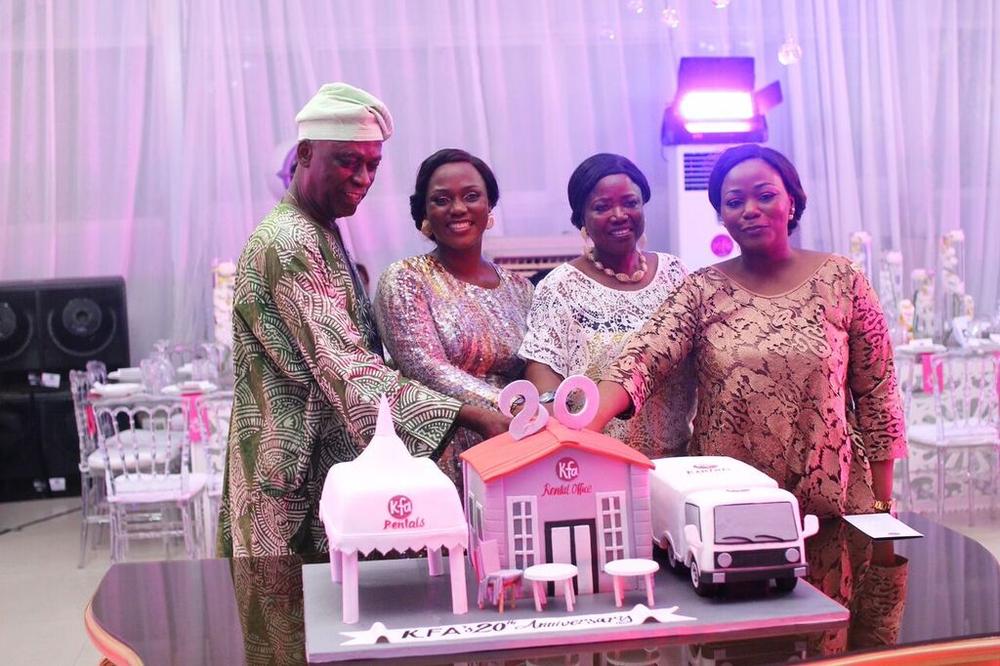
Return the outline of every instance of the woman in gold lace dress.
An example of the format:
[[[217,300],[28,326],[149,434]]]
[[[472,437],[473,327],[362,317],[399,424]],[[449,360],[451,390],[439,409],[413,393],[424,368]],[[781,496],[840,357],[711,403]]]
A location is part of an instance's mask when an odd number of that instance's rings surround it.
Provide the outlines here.
[[[500,197],[495,175],[482,160],[460,149],[443,149],[428,157],[420,166],[410,203],[411,215],[418,230],[436,245],[434,251],[393,263],[380,278],[375,301],[378,327],[386,348],[404,375],[440,392],[472,404],[495,409],[500,388],[522,375],[524,362],[516,355],[525,331],[525,321],[532,294],[531,284],[524,278],[505,270],[482,257],[483,233],[494,225],[491,211]],[[469,430],[459,429],[438,462],[457,483],[460,479],[456,454],[482,439]]]
[[[864,274],[841,256],[793,248],[788,241],[805,208],[806,198],[794,166],[780,153],[754,144],[727,149],[720,157],[709,179],[709,199],[741,250],[741,256],[693,273],[638,333],[601,381],[601,407],[592,427],[599,427],[613,416],[633,408],[639,410],[666,373],[691,353],[696,361],[699,400],[689,452],[696,455],[727,455],[756,466],[798,497],[804,513],[831,516],[889,509],[893,460],[906,454],[906,442],[887,326],[874,291]]]

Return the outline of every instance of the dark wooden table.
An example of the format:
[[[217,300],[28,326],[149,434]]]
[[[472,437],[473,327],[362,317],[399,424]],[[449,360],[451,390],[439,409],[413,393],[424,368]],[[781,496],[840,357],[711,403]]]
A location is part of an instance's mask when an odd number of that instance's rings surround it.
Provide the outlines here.
[[[624,663],[784,663],[792,659],[838,659],[843,663],[915,663],[1000,658],[1000,563],[978,543],[916,514],[906,514],[902,519],[924,534],[926,538],[895,542],[895,549],[905,573],[897,613],[889,613],[871,627],[870,615],[853,608],[873,592],[854,588],[863,584],[869,570],[870,540],[842,521],[828,522],[810,544],[809,562],[814,568],[812,582],[853,611],[851,623],[806,633],[747,631],[715,637],[673,637],[669,639],[535,649],[417,660],[412,663],[521,663],[534,657],[547,663],[589,664]],[[305,648],[301,567],[304,562],[323,560],[286,557],[114,564],[101,582],[86,612],[85,623],[95,645],[112,663],[177,664],[303,664]]]

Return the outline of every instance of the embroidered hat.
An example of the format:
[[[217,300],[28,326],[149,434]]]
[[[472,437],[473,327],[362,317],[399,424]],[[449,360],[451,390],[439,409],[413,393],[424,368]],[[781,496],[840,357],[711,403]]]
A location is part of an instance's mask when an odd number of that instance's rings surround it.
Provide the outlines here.
[[[383,141],[391,136],[393,128],[392,118],[385,104],[366,91],[342,82],[324,84],[295,117],[298,127],[298,140]]]

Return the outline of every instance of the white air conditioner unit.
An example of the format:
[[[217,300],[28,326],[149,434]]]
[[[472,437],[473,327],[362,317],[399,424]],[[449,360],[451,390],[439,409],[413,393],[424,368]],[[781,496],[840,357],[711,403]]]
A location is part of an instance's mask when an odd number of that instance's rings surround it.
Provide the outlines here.
[[[708,179],[718,156],[730,145],[710,144],[681,144],[664,147],[668,178],[668,219],[671,231],[672,247],[686,266],[691,271],[737,256],[740,251],[719,219],[708,198]]]
[[[529,278],[539,271],[550,270],[561,264],[580,256],[582,252],[583,242],[578,234],[563,234],[565,235],[538,237],[511,237],[488,236],[484,239],[483,254],[492,261],[510,271],[521,274]]]

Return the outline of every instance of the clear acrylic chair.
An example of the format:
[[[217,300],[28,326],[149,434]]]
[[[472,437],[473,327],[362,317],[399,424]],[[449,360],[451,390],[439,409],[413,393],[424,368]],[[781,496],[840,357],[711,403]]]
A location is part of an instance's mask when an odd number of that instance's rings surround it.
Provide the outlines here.
[[[954,349],[946,353],[933,355],[926,369],[930,372],[929,385],[933,387],[933,421],[912,423],[908,427],[908,437],[911,448],[927,451],[934,455],[936,476],[934,489],[938,519],[944,514],[946,500],[952,489],[961,490],[961,482],[948,482],[952,472],[957,472],[965,485],[969,525],[973,523],[976,490],[980,490],[990,498],[991,515],[995,513],[1000,471],[1000,418],[998,374],[1000,358],[992,353],[975,353]]]
[[[87,362],[85,367],[87,378],[91,385],[98,383],[106,384],[108,380],[108,373],[106,365],[104,362],[97,360],[92,360]]]
[[[90,371],[91,361],[87,371],[72,370],[69,375],[70,385],[79,442],[79,469],[81,477],[81,503],[82,507],[80,549],[78,568],[84,567],[87,552],[90,545],[91,526],[102,527],[109,524],[109,514],[106,499],[103,465],[90,466],[91,458],[97,454],[97,436],[96,421],[90,406],[89,396],[93,382],[102,380],[99,373]]]
[[[226,459],[226,453],[232,409],[233,397],[232,391],[218,391],[201,397],[197,402],[197,411],[198,441],[193,443],[192,447],[197,453],[193,455],[195,471],[203,471],[207,476],[206,490],[207,500],[207,514],[205,519],[206,533],[206,551],[210,556],[214,551],[218,517],[220,509]]]
[[[147,397],[116,404],[103,401],[95,407],[98,436],[98,449],[104,460],[107,499],[110,510],[112,561],[117,562],[127,557],[129,539],[135,538],[162,538],[169,551],[169,539],[175,537],[183,538],[187,557],[194,559],[200,555],[202,540],[202,494],[206,486],[206,475],[191,472],[189,428],[176,428],[177,423],[187,424],[186,407],[182,401]]]

